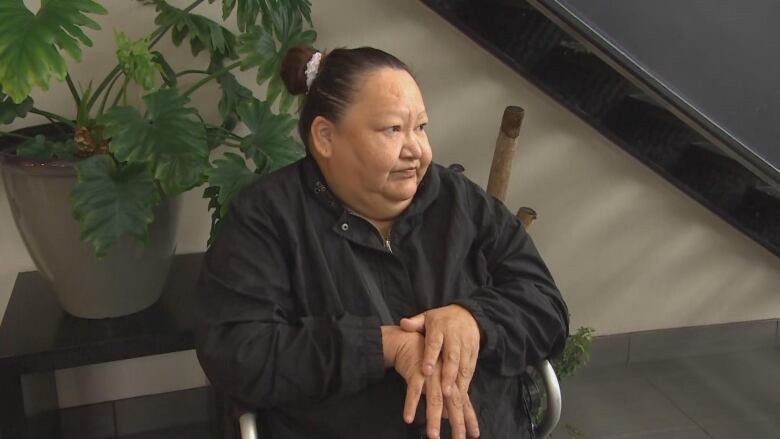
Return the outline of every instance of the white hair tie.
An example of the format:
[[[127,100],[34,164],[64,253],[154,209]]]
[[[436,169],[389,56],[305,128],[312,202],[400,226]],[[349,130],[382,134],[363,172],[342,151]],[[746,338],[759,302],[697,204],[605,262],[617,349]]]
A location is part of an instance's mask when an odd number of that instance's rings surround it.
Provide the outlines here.
[[[317,74],[321,57],[321,52],[315,52],[307,63],[305,71],[306,78],[306,82],[307,90],[310,88],[313,81]]]

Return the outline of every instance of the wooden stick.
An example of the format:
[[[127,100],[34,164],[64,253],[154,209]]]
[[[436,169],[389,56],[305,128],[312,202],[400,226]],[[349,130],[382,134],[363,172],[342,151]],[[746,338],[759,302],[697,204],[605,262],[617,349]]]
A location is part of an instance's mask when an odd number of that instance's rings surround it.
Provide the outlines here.
[[[524,110],[518,106],[507,106],[502,116],[501,126],[496,143],[487,188],[487,192],[494,196],[503,202],[505,199],[508,185],[511,174],[512,163],[517,149],[517,142],[524,115]]]
[[[522,222],[525,228],[528,229],[533,222],[537,219],[537,215],[536,211],[529,207],[524,207],[520,207],[516,215],[518,219]]]

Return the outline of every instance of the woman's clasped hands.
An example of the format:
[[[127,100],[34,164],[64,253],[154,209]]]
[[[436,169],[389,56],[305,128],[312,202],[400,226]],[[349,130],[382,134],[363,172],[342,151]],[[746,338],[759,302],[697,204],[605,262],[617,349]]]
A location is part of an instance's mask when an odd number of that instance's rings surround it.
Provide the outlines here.
[[[440,438],[442,416],[449,420],[453,438],[479,437],[479,427],[475,411],[468,394],[468,390],[475,368],[480,345],[480,329],[471,313],[460,305],[450,305],[430,310],[410,318],[401,319],[400,326],[381,326],[386,367],[393,367],[407,382],[407,391],[403,414],[405,422],[412,423],[422,393],[426,395],[426,428],[429,439]]]

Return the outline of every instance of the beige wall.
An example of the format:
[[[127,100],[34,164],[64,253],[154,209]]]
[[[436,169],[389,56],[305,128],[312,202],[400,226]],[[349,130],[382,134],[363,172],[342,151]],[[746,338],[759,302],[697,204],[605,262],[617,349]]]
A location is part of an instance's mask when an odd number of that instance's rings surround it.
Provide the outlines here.
[[[591,325],[600,334],[780,317],[780,260],[656,175],[542,93],[416,0],[314,0],[313,13],[319,48],[368,45],[385,49],[410,64],[419,79],[430,118],[429,133],[436,160],[443,164],[462,163],[473,180],[485,186],[500,116],[506,105],[519,105],[527,110],[507,203],[512,210],[524,204],[538,211],[540,218],[530,231],[569,305],[574,326]],[[57,377],[62,407],[198,386],[206,383],[192,351],[59,371]],[[92,33],[97,47],[85,51],[85,59],[72,75],[85,83],[93,72],[102,74],[113,66],[113,26],[137,38],[150,30],[152,9],[131,1],[103,1],[111,9],[101,33]],[[0,210],[0,311],[4,311],[17,271],[34,269],[6,207]],[[210,221],[200,189],[187,193],[179,238],[179,253],[204,251]],[[54,93],[34,96],[41,107],[65,111],[71,107],[65,87],[57,85]],[[195,96],[196,104],[215,116],[217,95],[208,91]],[[199,7],[199,12],[217,17],[220,2]],[[189,54],[181,50],[172,63],[187,62]],[[165,43],[164,53],[176,53]],[[7,205],[3,191],[0,206]]]

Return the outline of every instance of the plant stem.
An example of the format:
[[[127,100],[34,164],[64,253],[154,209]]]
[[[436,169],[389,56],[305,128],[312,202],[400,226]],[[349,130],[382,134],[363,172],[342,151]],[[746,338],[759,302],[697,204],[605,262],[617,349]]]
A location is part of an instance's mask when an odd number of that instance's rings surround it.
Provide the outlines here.
[[[75,86],[69,74],[70,73],[66,74],[66,81],[72,95],[76,103],[76,107],[79,108],[81,105],[81,99],[79,96]]]
[[[29,140],[34,138],[32,137],[23,135],[15,133],[9,132],[0,131],[0,136],[7,136],[25,140]]]
[[[90,99],[85,110],[88,115],[92,108],[105,88],[111,84],[122,70],[122,66],[118,63],[102,81]],[[164,27],[159,27],[149,36],[153,39],[148,47],[152,48],[176,21],[175,21]],[[196,7],[205,0],[197,0],[182,11],[182,16]]]
[[[122,87],[120,89],[114,99],[111,106],[112,107],[116,106],[118,103],[120,98],[126,91],[127,86],[129,81],[129,77],[125,76]]]
[[[182,16],[186,15],[188,13],[205,0],[195,0],[194,2],[181,11],[180,16],[177,16],[175,20],[164,27],[159,27],[150,35],[151,41],[149,47],[151,48],[155,46],[156,44],[165,34],[178,20]]]
[[[216,71],[197,82],[183,93],[182,92],[182,96],[188,96],[203,85],[221,75],[241,65],[241,61],[237,61],[233,63]]]
[[[70,126],[75,128],[74,122],[63,117],[46,111],[34,108],[28,111],[31,113],[38,114],[45,117],[53,119],[66,124]]]
[[[232,132],[221,126],[209,124],[206,124],[207,128],[220,130],[221,131],[228,137],[232,139],[240,141],[244,139],[240,136]]]
[[[108,74],[100,84],[90,99],[85,110],[86,113],[89,114],[92,108],[103,91],[109,84],[122,70],[121,65],[116,65],[112,71]]]
[[[101,102],[101,104],[98,110],[98,116],[102,115],[104,111],[107,100],[114,85],[121,75],[116,75],[111,82],[106,91]]]
[[[191,70],[184,70],[176,74],[177,77],[182,76],[188,74],[209,74],[209,72],[205,70],[200,70],[195,69]]]

